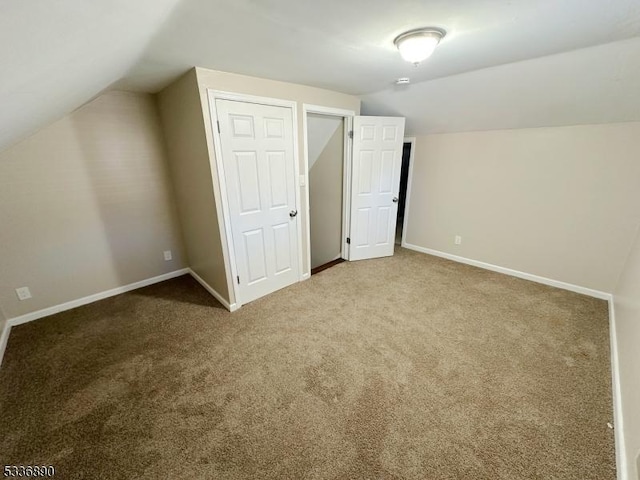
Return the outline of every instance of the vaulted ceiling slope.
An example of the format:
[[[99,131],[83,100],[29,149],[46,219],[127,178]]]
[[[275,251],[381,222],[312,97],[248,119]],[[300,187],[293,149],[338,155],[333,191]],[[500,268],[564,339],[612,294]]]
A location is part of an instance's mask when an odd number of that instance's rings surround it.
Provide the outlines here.
[[[640,5],[637,0],[588,1],[582,0],[328,0],[62,0],[49,2],[3,0],[0,4],[0,149],[76,108],[108,88],[156,92],[193,65],[328,88],[352,94],[368,94],[386,89],[398,77],[411,76],[413,84],[471,71],[628,39],[640,35]],[[392,45],[393,37],[405,30],[426,25],[443,27],[449,32],[432,58],[416,69],[402,61]],[[364,97],[373,109],[391,109],[387,90],[378,96]],[[397,99],[416,98],[422,93],[413,86]]]
[[[380,92],[362,97],[362,114],[367,115],[403,116],[407,118],[407,134],[411,135],[471,131],[640,121],[640,37],[628,40],[489,68],[405,86],[390,87]]]
[[[79,107],[121,79],[141,56],[149,41],[179,0],[65,0],[43,1],[0,0],[0,150]]]

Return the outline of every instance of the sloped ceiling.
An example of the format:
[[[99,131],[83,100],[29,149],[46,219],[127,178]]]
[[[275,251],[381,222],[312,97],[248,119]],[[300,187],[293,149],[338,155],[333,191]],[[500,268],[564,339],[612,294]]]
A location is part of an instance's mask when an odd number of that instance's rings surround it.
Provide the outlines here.
[[[1,0],[0,13],[0,149],[79,106],[108,88],[156,92],[194,65],[323,87],[354,94],[365,94],[365,109],[406,113],[393,102],[418,104],[430,80],[623,40],[640,35],[640,5],[637,0],[588,1],[582,0],[322,0],[63,0],[45,1]],[[416,69],[401,60],[391,43],[394,37],[406,29],[429,25],[445,28],[449,33],[432,58]],[[413,85],[402,93],[389,90],[395,78],[410,75]],[[409,124],[416,130],[433,129],[432,123],[416,122],[420,112],[408,109]],[[448,129],[469,128],[466,124],[440,120]],[[551,80],[545,88],[556,88]],[[542,63],[535,68],[548,68]],[[567,81],[563,76],[556,83]]]
[[[402,87],[391,88],[362,98],[362,115],[403,116],[407,118],[407,135],[468,131],[640,121],[640,38],[628,40],[515,63],[507,64]]]
[[[0,0],[0,150],[82,105],[123,77],[135,62],[139,60],[148,42],[179,0],[53,0]]]

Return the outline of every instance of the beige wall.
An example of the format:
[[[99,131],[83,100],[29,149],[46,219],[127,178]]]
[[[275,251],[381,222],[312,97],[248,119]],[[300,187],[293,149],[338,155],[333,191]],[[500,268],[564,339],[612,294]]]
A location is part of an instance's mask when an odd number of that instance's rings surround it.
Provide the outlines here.
[[[640,478],[640,472],[637,465],[640,459],[640,394],[640,233],[636,238],[634,246],[629,256],[614,295],[615,323],[618,354],[622,410],[622,416],[624,424],[624,432],[629,479]]]
[[[149,95],[110,91],[81,108],[0,154],[0,244],[2,248],[0,259],[0,304],[7,317],[11,318],[169,272],[184,267],[181,237],[166,168],[163,141],[154,98]],[[14,288],[28,285],[34,298],[19,302]],[[173,260],[165,263],[162,251],[173,250]]]
[[[223,258],[222,247],[213,189],[207,141],[205,134],[204,121],[196,79],[195,70],[193,69],[158,95],[158,100],[165,136],[170,166],[189,264],[193,271],[225,299],[229,301],[229,291]]]
[[[309,173],[311,262],[311,268],[323,265],[340,257],[342,245],[343,184],[344,152],[344,119],[337,117],[333,117],[337,127],[311,166]],[[308,130],[313,130],[313,116],[309,114],[308,123]],[[310,149],[312,136],[309,135]]]
[[[298,138],[300,173],[304,173],[302,107],[303,103],[350,110],[358,114],[360,110],[360,101],[357,97],[318,88],[295,84],[252,77],[200,68],[196,68],[197,75],[205,121],[207,140],[211,161],[215,168],[215,153],[213,147],[211,123],[208,104],[207,89],[281,99],[297,102]],[[300,213],[300,220],[304,226],[308,220],[308,205],[306,205],[306,194],[305,187],[300,187],[301,204],[298,209]],[[307,264],[307,244],[308,240],[305,227],[303,230],[303,238],[302,247],[303,261],[302,270],[307,273],[311,267]]]
[[[495,131],[423,136],[417,138],[406,233],[407,243],[600,291],[612,292],[621,272],[640,218],[640,123],[616,124]],[[454,245],[454,235],[462,235],[462,245]]]

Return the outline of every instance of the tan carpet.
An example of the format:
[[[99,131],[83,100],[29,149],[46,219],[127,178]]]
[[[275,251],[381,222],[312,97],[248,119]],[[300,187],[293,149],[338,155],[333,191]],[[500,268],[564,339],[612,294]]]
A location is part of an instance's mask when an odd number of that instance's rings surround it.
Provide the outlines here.
[[[0,458],[3,464],[53,464],[60,479],[524,479],[614,479],[613,431],[606,424],[612,421],[607,308],[606,302],[409,251],[399,250],[394,258],[343,264],[229,314],[189,277],[183,277],[14,328],[0,373]]]

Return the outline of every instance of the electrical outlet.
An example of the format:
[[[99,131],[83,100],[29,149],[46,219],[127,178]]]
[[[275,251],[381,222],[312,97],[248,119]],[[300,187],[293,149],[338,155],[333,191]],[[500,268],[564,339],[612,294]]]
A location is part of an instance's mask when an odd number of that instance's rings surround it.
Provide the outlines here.
[[[16,293],[20,301],[25,300],[32,298],[31,292],[30,291],[28,287],[21,287],[16,289]]]
[[[164,259],[165,261],[169,261],[172,260],[172,254],[171,250],[168,250],[163,252],[164,254]]]
[[[462,237],[458,235],[457,234],[454,238],[454,242],[456,245],[460,245],[462,242]]]

